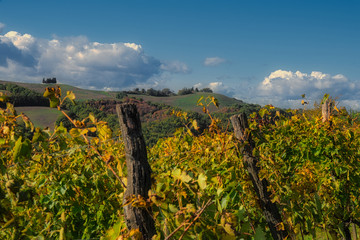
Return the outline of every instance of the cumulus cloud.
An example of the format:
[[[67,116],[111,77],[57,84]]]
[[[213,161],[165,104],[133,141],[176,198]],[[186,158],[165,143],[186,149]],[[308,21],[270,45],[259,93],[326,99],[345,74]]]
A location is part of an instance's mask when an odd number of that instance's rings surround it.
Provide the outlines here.
[[[0,53],[1,51],[0,60],[0,65],[5,72],[1,72],[6,74],[7,68],[10,64],[18,64],[22,66],[30,67],[34,67],[36,63],[34,56],[30,53],[29,48],[33,43],[33,41],[30,36],[26,35],[22,36],[19,35],[15,32],[10,32],[4,35],[5,36],[0,35]],[[9,67],[8,70],[14,69]]]
[[[225,59],[218,57],[209,57],[205,59],[203,64],[206,66],[215,66],[220,65],[220,64],[225,62]]]
[[[206,88],[210,88],[213,92],[222,94],[230,96],[233,96],[235,93],[235,89],[231,87],[226,85],[222,82],[211,82],[207,84],[199,83],[195,84],[194,87],[195,88],[201,89]]]
[[[162,68],[160,69],[167,71],[171,73],[180,73],[187,74],[191,72],[191,70],[185,63],[178,61],[166,61],[168,62],[163,62],[160,67]]]
[[[338,97],[343,103],[354,103],[359,95],[360,91],[360,85],[349,80],[343,74],[332,75],[316,71],[309,73],[303,73],[299,71],[294,72],[290,71],[278,70],[273,72],[268,76],[264,78],[264,79],[258,87],[258,93],[264,102],[271,103],[281,106],[293,107],[295,103],[300,104],[301,95],[305,93],[309,100],[319,100],[326,93],[327,93],[334,97]]]
[[[5,24],[4,24],[0,22],[0,33],[2,33],[5,27]],[[0,1],[1,3],[1,0]]]
[[[11,31],[3,35],[0,35],[0,75],[1,79],[13,81],[39,81],[44,77],[57,77],[58,81],[62,83],[66,83],[82,87],[97,89],[121,89],[129,87],[148,83],[167,72],[175,73],[188,72],[190,71],[186,64],[177,61],[164,63],[157,59],[146,54],[141,45],[134,43],[124,43],[120,42],[112,43],[107,43],[91,42],[87,38],[82,36],[78,37],[60,38],[56,37],[50,40],[44,39],[38,39],[28,34],[23,34],[13,31]]]

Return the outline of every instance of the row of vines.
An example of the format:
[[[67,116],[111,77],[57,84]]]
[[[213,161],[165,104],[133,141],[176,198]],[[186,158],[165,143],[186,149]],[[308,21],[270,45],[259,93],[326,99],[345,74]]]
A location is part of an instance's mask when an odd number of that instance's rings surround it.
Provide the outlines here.
[[[127,174],[125,160],[124,145],[118,133],[113,133],[105,122],[98,121],[91,115],[82,121],[73,121],[74,128],[69,131],[60,124],[52,131],[34,128],[30,120],[23,114],[17,114],[12,105],[8,103],[6,109],[0,109],[0,239],[141,239],[141,233],[135,229],[127,230],[123,214],[123,201]],[[249,117],[249,129],[256,144],[253,155],[259,159],[260,177],[268,180],[272,201],[277,204],[283,221],[278,227],[286,229],[289,239],[331,239],[348,238],[349,227],[355,232],[354,224],[360,223],[360,171],[360,133],[359,122],[347,114],[345,110],[334,110],[329,122],[321,122],[321,113],[315,110],[298,112],[294,111],[285,116],[272,113],[270,105]],[[231,132],[220,130],[217,119],[212,118],[213,124],[203,134],[196,134],[197,123],[182,113],[176,113],[186,125],[175,132],[173,137],[160,140],[157,144],[148,150],[148,158],[152,171],[152,187],[149,193],[149,199],[139,199],[126,203],[138,207],[148,207],[152,209],[156,232],[154,239],[272,239],[240,152],[238,141]],[[52,106],[61,109],[61,89],[47,89],[45,96],[49,98]],[[199,102],[206,113],[209,102],[217,104],[216,100],[209,98]],[[23,122],[31,134],[26,138],[21,127]],[[69,92],[65,97],[73,101],[75,96]]]

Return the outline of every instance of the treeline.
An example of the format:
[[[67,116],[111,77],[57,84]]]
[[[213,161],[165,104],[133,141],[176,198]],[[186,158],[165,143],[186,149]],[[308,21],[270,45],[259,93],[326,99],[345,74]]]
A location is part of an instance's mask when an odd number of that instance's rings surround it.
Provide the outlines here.
[[[7,83],[9,84],[0,84],[0,90],[4,90],[9,92],[10,93],[9,100],[15,107],[22,106],[49,106],[49,100],[45,98],[40,94],[27,88],[22,87],[15,84],[11,84]]]
[[[94,113],[93,114],[97,120],[107,122],[110,128],[115,132],[119,129],[118,122],[116,115],[114,114],[109,113],[98,107],[91,103],[96,102],[94,101],[78,102],[77,101],[75,105],[70,102],[71,101],[65,101],[65,102],[62,106],[63,109],[66,110],[67,115],[72,119],[77,120],[82,120],[88,117],[90,113]],[[60,123],[64,124],[62,125],[69,130],[74,127],[73,125],[66,116],[62,115],[57,119],[56,123],[57,127]]]
[[[213,93],[213,91],[209,88],[205,88],[201,89],[195,88],[195,90],[192,86],[192,88],[184,88],[179,90],[177,95],[183,95],[192,94],[196,92],[202,92]]]
[[[180,110],[167,105],[150,102],[146,102],[135,99],[130,99],[133,103],[137,104],[143,123],[143,132],[147,146],[154,146],[160,138],[171,137],[178,128],[184,127],[185,122],[175,115],[170,113],[175,112]],[[91,100],[93,101],[79,102],[75,105],[70,102],[65,102],[62,107],[71,119],[80,121],[88,117],[91,112],[98,121],[103,121],[108,123],[113,132],[119,132],[119,125],[118,118],[115,112],[115,107],[117,103],[122,103],[119,101],[108,100],[108,101],[103,100],[99,101]],[[199,129],[193,132],[196,135],[202,133],[210,124],[210,120],[208,116],[194,112],[187,112],[188,119],[197,120]],[[69,130],[74,127],[73,125],[66,116],[62,115],[57,119],[56,123],[57,127],[60,123]]]
[[[157,90],[152,88],[146,90],[144,89],[135,88],[132,90],[118,92],[116,96],[117,99],[121,99],[125,97],[129,94],[142,95],[154,96],[159,97],[166,97],[179,95],[183,95],[192,94],[198,92],[203,92],[212,93],[213,91],[209,88],[205,88],[201,89],[195,88],[195,90],[192,86],[192,88],[183,88],[179,90],[177,94],[168,88],[165,88],[161,90]]]

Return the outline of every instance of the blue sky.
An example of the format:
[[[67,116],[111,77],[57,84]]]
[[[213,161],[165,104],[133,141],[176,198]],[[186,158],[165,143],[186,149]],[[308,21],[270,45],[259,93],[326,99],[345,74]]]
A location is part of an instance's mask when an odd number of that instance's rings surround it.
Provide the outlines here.
[[[61,1],[35,0],[1,0],[0,5],[0,79],[14,81],[39,82],[44,77],[56,76],[60,82],[88,88],[115,90],[134,88],[170,88],[176,91],[184,87],[210,87],[215,91],[250,102],[298,107],[300,95],[305,93],[311,102],[317,100],[326,92],[340,99],[342,105],[360,108],[360,1],[351,0],[335,1],[254,0],[250,1],[171,0],[153,1],[144,0],[120,1],[65,0]]]

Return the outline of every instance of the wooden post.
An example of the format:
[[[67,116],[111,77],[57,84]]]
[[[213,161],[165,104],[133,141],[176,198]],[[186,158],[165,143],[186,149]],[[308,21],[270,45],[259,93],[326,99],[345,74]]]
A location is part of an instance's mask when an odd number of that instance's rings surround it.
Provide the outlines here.
[[[324,122],[329,121],[330,117],[331,106],[331,102],[328,98],[322,105],[322,122]]]
[[[142,135],[140,118],[135,104],[124,104],[115,106],[116,107],[125,148],[127,169],[127,187],[124,196],[124,203],[131,198],[140,196],[144,198],[145,200],[148,199],[148,192],[151,187],[151,169],[147,159],[147,151],[143,135]],[[124,212],[126,223],[128,229],[139,229],[142,234],[143,239],[151,239],[156,232],[155,230],[154,219],[152,218],[151,209],[143,207],[133,207],[131,203],[124,206]]]
[[[260,169],[257,165],[258,159],[253,156],[252,153],[255,146],[250,134],[245,131],[248,129],[248,121],[246,115],[243,113],[239,115],[235,115],[230,118],[234,129],[235,136],[241,143],[248,142],[247,144],[242,144],[240,150],[243,157],[244,164],[249,174],[253,184],[255,190],[259,199],[260,205],[263,211],[266,220],[271,232],[272,236],[275,240],[281,239],[285,239],[289,235],[285,229],[278,209],[275,203],[272,202],[270,197],[271,193],[267,191],[268,183],[265,178],[260,181],[259,174]]]

